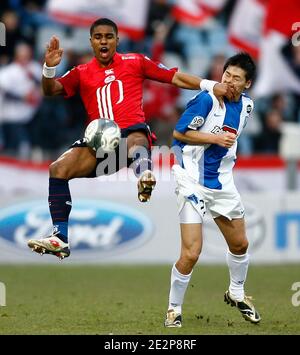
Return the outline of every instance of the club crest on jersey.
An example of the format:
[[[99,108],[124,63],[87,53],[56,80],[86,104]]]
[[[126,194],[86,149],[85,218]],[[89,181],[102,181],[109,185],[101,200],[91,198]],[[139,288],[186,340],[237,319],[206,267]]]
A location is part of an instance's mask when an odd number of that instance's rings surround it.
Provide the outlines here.
[[[114,69],[109,69],[105,70],[105,75],[110,75],[114,74]]]
[[[191,130],[195,130],[202,126],[205,120],[202,116],[195,116],[191,122],[188,126],[188,128],[193,129]]]
[[[114,75],[109,75],[111,76],[106,77],[104,81],[105,83],[106,84],[107,84],[115,80],[116,79]]]

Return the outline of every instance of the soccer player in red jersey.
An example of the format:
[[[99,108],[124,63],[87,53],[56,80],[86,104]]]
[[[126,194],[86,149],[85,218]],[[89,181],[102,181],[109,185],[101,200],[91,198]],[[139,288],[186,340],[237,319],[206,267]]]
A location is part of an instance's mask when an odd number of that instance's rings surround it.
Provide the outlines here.
[[[95,21],[90,28],[90,42],[95,56],[90,62],[75,67],[60,78],[55,78],[55,69],[62,59],[63,51],[60,47],[58,38],[53,35],[46,50],[42,81],[44,94],[48,96],[63,95],[67,98],[79,92],[87,112],[89,121],[100,118],[107,118],[115,121],[121,129],[123,139],[127,138],[128,166],[132,167],[138,178],[138,197],[141,202],[145,202],[149,200],[156,181],[151,169],[152,165],[150,152],[151,146],[151,133],[145,122],[145,118],[142,108],[142,87],[144,79],[150,79],[174,85],[181,88],[197,90],[206,89],[213,92],[221,100],[223,95],[231,95],[231,88],[227,85],[205,80],[198,77],[178,72],[177,69],[168,69],[161,64],[153,61],[144,55],[135,53],[121,54],[116,51],[119,40],[117,25],[111,20],[103,18]],[[74,178],[85,177],[95,177],[98,161],[95,151],[86,145],[85,140],[79,140],[73,144],[71,148],[50,165],[49,194],[49,206],[53,224],[53,234],[49,237],[38,240],[30,240],[27,245],[38,253],[50,253],[62,258],[69,256],[70,252],[68,242],[68,220],[71,209],[71,198],[68,181]],[[136,153],[138,147],[145,147],[149,153],[146,157]],[[115,171],[123,167],[118,162]]]

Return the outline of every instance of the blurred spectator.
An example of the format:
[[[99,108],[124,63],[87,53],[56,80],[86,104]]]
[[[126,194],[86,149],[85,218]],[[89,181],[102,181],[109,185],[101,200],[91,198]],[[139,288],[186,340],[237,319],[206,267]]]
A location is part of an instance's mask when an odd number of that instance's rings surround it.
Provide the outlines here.
[[[41,98],[40,82],[41,78],[41,65],[32,59],[32,50],[30,46],[24,43],[16,45],[14,61],[10,64],[0,69],[0,121],[2,124],[4,144],[4,149],[8,152],[13,154],[21,158],[28,158],[30,154],[31,141],[28,126],[29,123],[33,118],[40,104]]]
[[[170,12],[171,6],[168,0],[152,0],[150,4],[145,33],[144,49],[144,53],[149,56],[153,55],[152,50],[152,46],[153,38],[157,32],[157,28],[163,23],[167,26],[170,21]]]
[[[278,109],[273,109],[268,112],[264,118],[264,126],[259,146],[259,150],[265,153],[271,153],[275,154],[278,153],[279,143],[281,135],[281,128],[283,120],[282,114]]]
[[[41,105],[30,126],[30,130],[33,138],[34,154],[33,158],[36,160],[46,159],[47,160],[53,160],[70,146],[78,137],[82,137],[86,121],[86,113],[83,104],[79,95],[76,95],[68,100],[64,100],[62,96],[50,97],[44,97]],[[79,64],[87,63],[92,57],[92,53],[82,53],[82,55],[76,55],[70,48],[65,48],[65,63],[59,68],[62,76],[68,70],[64,67],[71,68]]]
[[[150,37],[151,39],[155,34],[157,25],[163,22],[169,18],[169,16],[171,8],[170,2],[167,0],[152,0],[151,3],[149,10],[146,29],[146,36]]]
[[[20,16],[23,35],[25,35],[28,41],[31,45],[35,45],[36,37],[36,33],[40,27],[53,24],[53,21],[49,17],[47,13],[44,8],[47,1],[45,0],[23,0],[23,5],[20,10]]]
[[[291,65],[292,69],[293,67],[294,72],[300,80],[300,46],[292,46]],[[300,95],[295,94],[293,98],[294,100],[294,111],[293,116],[295,119],[295,121],[300,123]]]
[[[179,117],[177,106],[177,102],[179,95],[179,88],[169,85],[162,84],[158,82],[146,80],[144,86],[143,106],[147,122],[152,130],[157,134],[157,140],[156,144],[160,145],[168,143],[171,143],[173,128]],[[157,24],[155,29],[151,51],[151,56],[154,61],[161,62],[165,47],[165,40],[169,30],[165,23],[161,22]]]
[[[1,0],[0,11],[0,21],[6,25],[6,47],[0,47],[0,76],[0,123],[4,129],[5,137],[0,133],[0,146],[5,144],[5,153],[11,150],[16,154],[30,155],[27,151],[32,142],[41,157],[56,156],[78,137],[82,134],[86,118],[86,114],[78,97],[65,102],[60,98],[44,98],[39,105],[40,97],[38,83],[41,77],[40,65],[30,80],[26,77],[22,65],[14,60],[12,68],[8,65],[13,59],[15,48],[20,41],[30,43],[38,60],[43,55],[45,46],[52,35],[60,36],[65,53],[64,60],[57,69],[57,76],[60,76],[75,65],[88,61],[92,53],[84,40],[89,37],[88,28],[72,27],[55,22],[55,18],[50,19],[45,8],[48,0]],[[133,41],[121,34],[119,52],[140,52],[170,67],[178,67],[182,70],[220,82],[223,71],[223,65],[226,58],[233,53],[227,37],[228,24],[233,10],[239,0],[227,0],[222,11],[197,26],[190,26],[180,22],[176,22],[172,15],[173,0],[150,0],[148,16],[144,39],[140,41]],[[280,135],[280,122],[285,121],[300,122],[300,96],[291,91],[255,99],[255,108],[240,139],[239,154],[250,154],[258,152],[272,152],[277,153],[278,139]],[[170,143],[172,130],[181,110],[195,93],[188,90],[179,91],[173,87],[163,87],[157,82],[145,82],[144,107],[148,123],[157,134],[159,144]],[[280,49],[284,59],[295,76],[300,79],[300,46],[293,46],[290,40]],[[13,132],[16,136],[19,129],[23,129],[22,138],[12,140],[9,135]],[[9,79],[17,67],[23,73],[19,78]],[[16,147],[22,140],[26,142],[25,149]],[[15,113],[10,112],[6,107],[16,107]],[[24,81],[28,85],[29,95],[25,89]],[[26,109],[20,109],[20,105],[25,105]],[[28,125],[30,129],[30,134],[28,139]],[[32,112],[26,116],[25,111]],[[14,124],[18,129],[11,128]]]
[[[292,59],[293,64],[294,68],[294,69],[297,73],[300,78],[300,45],[296,46],[293,46],[292,49],[293,54]]]
[[[17,43],[25,39],[22,33],[21,34],[21,29],[19,25],[19,18],[16,12],[11,10],[7,10],[2,14],[1,18],[1,22],[4,23],[6,31],[6,46],[0,46],[0,67],[7,64],[12,60]]]
[[[275,94],[271,99],[271,107],[279,112],[283,118],[284,121],[295,121],[294,110],[294,103],[292,97],[289,95],[281,93],[282,94]]]
[[[222,54],[216,54],[212,59],[210,67],[206,76],[204,76],[208,78],[207,79],[216,81],[220,82],[222,78],[224,65],[226,61],[226,57]]]

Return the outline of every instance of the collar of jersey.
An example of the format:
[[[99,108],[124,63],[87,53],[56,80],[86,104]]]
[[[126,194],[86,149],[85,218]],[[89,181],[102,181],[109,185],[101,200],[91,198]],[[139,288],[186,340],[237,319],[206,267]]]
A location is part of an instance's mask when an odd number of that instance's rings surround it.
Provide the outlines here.
[[[95,66],[100,70],[105,71],[103,70],[107,70],[113,67],[117,64],[120,63],[121,59],[121,55],[120,54],[116,52],[113,57],[113,61],[112,62],[109,66],[105,67],[101,67],[96,57],[93,58],[92,61]]]

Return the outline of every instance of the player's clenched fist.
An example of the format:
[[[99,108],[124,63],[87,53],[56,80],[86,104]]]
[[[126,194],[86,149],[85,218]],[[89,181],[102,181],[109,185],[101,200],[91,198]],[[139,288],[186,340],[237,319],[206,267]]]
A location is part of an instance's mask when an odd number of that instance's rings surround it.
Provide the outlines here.
[[[228,132],[224,132],[223,134],[216,135],[216,144],[217,144],[222,147],[227,148],[229,148],[233,146],[233,145],[236,141],[236,135],[233,133]]]
[[[53,36],[52,36],[48,45],[47,46],[45,57],[45,62],[48,67],[53,67],[59,64],[62,58],[63,50],[59,45],[59,40],[57,37]]]
[[[234,88],[231,86],[227,84],[223,83],[219,83],[214,86],[213,91],[214,94],[217,98],[222,108],[224,105],[224,97],[226,96],[228,100],[232,100],[234,97]]]

